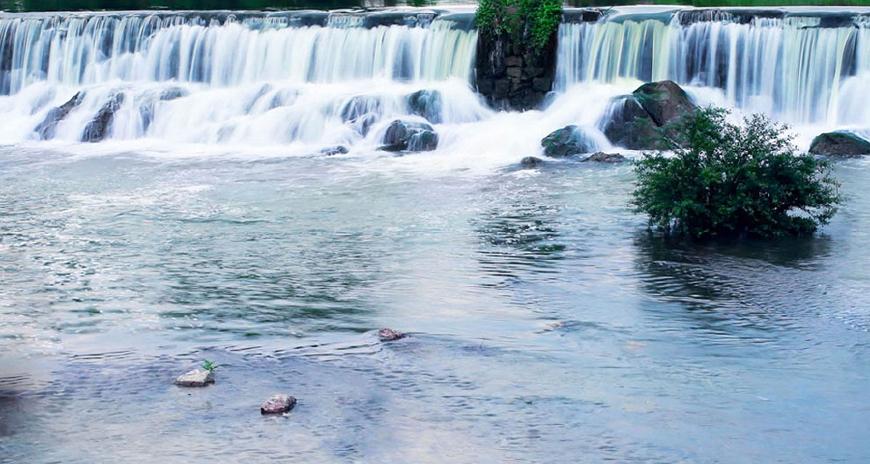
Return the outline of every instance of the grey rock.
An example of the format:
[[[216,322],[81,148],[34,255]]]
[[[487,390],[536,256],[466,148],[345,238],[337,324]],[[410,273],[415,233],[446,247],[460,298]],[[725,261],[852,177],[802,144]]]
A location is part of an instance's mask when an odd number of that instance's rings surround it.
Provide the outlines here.
[[[582,162],[590,162],[613,163],[619,163],[627,161],[626,157],[620,154],[612,153],[597,152],[583,159]]]
[[[580,128],[575,125],[569,125],[548,134],[545,138],[541,140],[541,145],[544,149],[544,155],[551,157],[563,157],[590,152],[594,149],[594,145],[590,138]]]
[[[348,148],[342,145],[335,145],[337,146],[326,147],[320,150],[320,154],[322,154],[327,156],[331,156],[341,154],[346,154],[349,152]]]
[[[403,338],[407,335],[389,328],[383,328],[378,331],[378,337],[381,342],[388,342],[398,340]]]
[[[184,387],[202,387],[215,382],[214,374],[213,371],[202,369],[194,369],[176,378],[175,383],[176,385]]]
[[[72,110],[79,106],[85,97],[84,91],[79,91],[69,100],[60,106],[52,109],[48,112],[46,116],[40,124],[36,126],[35,131],[39,136],[41,140],[46,140],[54,137],[57,124],[72,112]]]
[[[82,134],[81,142],[98,142],[103,140],[110,132],[114,118],[115,113],[119,110],[125,99],[124,93],[116,93],[102,106],[95,117],[86,126]]]
[[[685,91],[675,82],[668,80],[648,83],[642,85],[631,94],[636,98],[657,125],[661,127],[695,110],[696,106]]]
[[[524,169],[533,169],[541,166],[545,164],[544,160],[533,156],[528,156],[521,159],[520,163],[520,167]]]
[[[870,141],[854,133],[845,131],[835,131],[821,134],[815,137],[812,142],[809,151],[812,154],[830,156],[845,156],[849,157],[856,156],[870,155]]]
[[[292,396],[281,394],[276,394],[267,399],[261,406],[260,411],[262,415],[273,414],[283,414],[288,412],[294,408],[297,402],[296,398]]]
[[[381,116],[383,112],[382,106],[380,100],[375,97],[362,95],[358,95],[351,98],[344,103],[339,110],[339,114],[342,120],[352,126],[362,135],[366,135],[371,127]]]
[[[431,125],[419,122],[398,120],[394,120],[386,130],[383,141],[384,145],[380,149],[386,151],[407,151],[411,152],[426,151],[430,151],[437,148],[438,140],[438,136]]]
[[[415,114],[420,116],[435,124],[442,122],[442,109],[443,105],[442,96],[440,92],[436,90],[420,90],[409,95],[407,101],[411,114]]]
[[[170,101],[179,98],[184,97],[189,95],[189,91],[183,88],[179,87],[171,87],[161,91],[159,98],[162,101]]]
[[[694,111],[697,107],[677,84],[671,81],[662,81],[642,85],[630,95],[618,97],[613,100],[604,118],[599,125],[606,136],[614,144],[636,150],[661,148],[661,139],[658,129]]]

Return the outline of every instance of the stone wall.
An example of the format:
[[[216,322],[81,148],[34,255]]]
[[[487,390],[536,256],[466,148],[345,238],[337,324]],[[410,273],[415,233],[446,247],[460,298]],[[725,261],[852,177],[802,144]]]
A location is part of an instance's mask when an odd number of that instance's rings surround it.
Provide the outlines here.
[[[529,50],[525,43],[520,43],[504,34],[488,37],[481,34],[478,39],[477,58],[475,72],[477,91],[488,99],[489,104],[498,109],[515,110],[526,110],[538,107],[552,87],[556,62],[556,34],[554,33],[546,47],[537,53]]]

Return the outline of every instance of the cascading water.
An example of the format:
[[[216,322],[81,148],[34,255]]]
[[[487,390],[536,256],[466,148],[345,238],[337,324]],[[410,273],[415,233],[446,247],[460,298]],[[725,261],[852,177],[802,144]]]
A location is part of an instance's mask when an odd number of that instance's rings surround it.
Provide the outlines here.
[[[867,126],[870,122],[870,94],[865,90],[870,83],[870,16],[866,13],[812,14],[798,11],[794,13],[744,10],[735,12],[712,10],[661,11],[657,14],[619,12],[591,22],[565,23],[560,28],[556,87],[563,90],[574,83],[591,81],[614,82],[624,78],[645,81],[670,79],[682,84],[722,89],[727,104],[749,111],[767,113],[785,121],[798,124],[813,123],[831,126]]]
[[[400,118],[411,125],[432,124],[437,135],[437,154],[474,161],[474,165],[503,165],[541,152],[540,140],[555,129],[575,124],[592,137],[596,151],[613,148],[598,128],[612,98],[630,92],[642,81],[672,79],[684,85],[700,100],[768,114],[801,127],[800,145],[807,147],[811,137],[826,128],[848,128],[866,132],[870,121],[870,10],[720,10],[662,7],[620,8],[609,10],[567,10],[560,29],[555,94],[544,112],[500,113],[487,108],[471,86],[477,38],[472,10],[460,7],[450,10],[404,9],[369,12],[299,12],[265,13],[212,12],[0,14],[0,143],[52,140],[64,143],[87,141],[147,141],[127,148],[140,150],[166,143],[172,151],[180,143],[216,145],[235,151],[248,147],[278,147],[278,152],[306,154],[344,151],[371,152],[383,145],[389,124]]]
[[[220,14],[65,14],[48,16],[14,15],[0,16],[0,92],[9,96],[0,98],[0,110],[12,121],[0,134],[7,140],[30,138],[76,141],[151,138],[176,142],[328,145],[367,143],[374,146],[391,118],[421,118],[424,110],[441,124],[476,120],[486,111],[469,87],[477,35],[468,25],[471,14],[456,13],[443,15],[422,9],[371,15],[350,13]],[[408,96],[422,90],[438,93],[434,108],[410,108]]]

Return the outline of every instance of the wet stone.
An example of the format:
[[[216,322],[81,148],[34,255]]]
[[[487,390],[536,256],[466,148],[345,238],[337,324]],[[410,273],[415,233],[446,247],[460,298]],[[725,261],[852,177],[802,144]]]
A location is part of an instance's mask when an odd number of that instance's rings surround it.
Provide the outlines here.
[[[288,412],[294,408],[297,402],[296,398],[292,396],[281,394],[277,394],[272,396],[261,405],[260,411],[262,415],[275,414],[283,414]]]
[[[627,161],[626,157],[620,154],[616,153],[611,153],[597,152],[581,160],[584,162],[616,163],[621,163]]]
[[[346,154],[349,152],[348,148],[342,145],[337,145],[335,146],[326,147],[320,150],[320,154],[327,156],[331,156],[341,154]]]
[[[194,369],[176,378],[175,383],[176,385],[184,387],[202,387],[215,382],[214,373],[211,371],[203,369]]]
[[[383,328],[378,331],[378,337],[380,341],[385,342],[393,341],[401,339],[405,337],[406,335],[402,333],[389,328]]]

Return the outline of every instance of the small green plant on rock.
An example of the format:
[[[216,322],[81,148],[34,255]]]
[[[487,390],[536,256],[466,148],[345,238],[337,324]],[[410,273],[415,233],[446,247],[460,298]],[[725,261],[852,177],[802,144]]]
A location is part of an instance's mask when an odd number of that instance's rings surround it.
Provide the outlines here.
[[[217,368],[219,366],[213,362],[209,360],[204,360],[201,365],[201,367],[205,370],[213,373]]]
[[[663,128],[660,132],[664,144],[673,154],[648,154],[636,164],[637,182],[632,201],[636,211],[647,214],[651,225],[667,232],[697,238],[728,236],[749,236],[770,237],[813,233],[819,225],[826,224],[835,213],[841,200],[838,183],[831,175],[829,162],[798,152],[785,126],[772,122],[763,115],[747,117],[740,126],[726,121],[727,110],[707,108],[699,109],[678,121]]]

